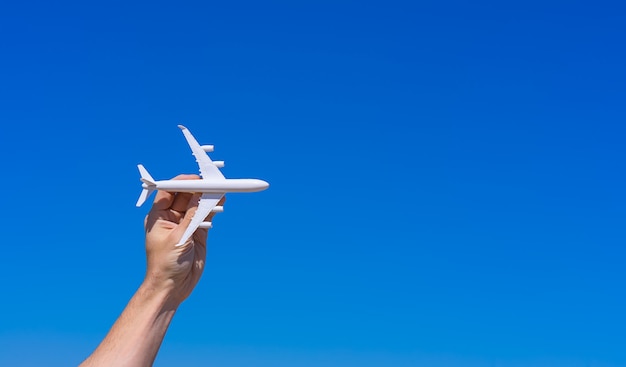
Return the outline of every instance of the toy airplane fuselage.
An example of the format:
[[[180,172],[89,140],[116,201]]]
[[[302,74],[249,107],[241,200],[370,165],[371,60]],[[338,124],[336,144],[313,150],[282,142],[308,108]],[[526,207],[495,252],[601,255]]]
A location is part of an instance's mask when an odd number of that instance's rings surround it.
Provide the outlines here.
[[[252,192],[261,191],[267,188],[269,184],[263,180],[255,179],[238,179],[206,180],[168,180],[154,181],[154,186],[146,183],[142,183],[142,188],[146,189],[159,190],[174,192],[211,193],[246,192]]]
[[[213,151],[213,146],[200,146],[196,140],[184,126],[179,125],[195,157],[200,169],[201,180],[154,180],[144,167],[140,164],[138,168],[140,172],[143,190],[137,202],[138,207],[142,205],[154,190],[161,190],[171,192],[179,192],[202,193],[196,212],[192,219],[190,224],[177,245],[182,245],[189,239],[198,228],[212,228],[212,223],[203,221],[212,212],[223,212],[223,207],[217,205],[226,192],[253,192],[265,190],[270,186],[267,182],[257,179],[226,179],[218,168],[224,166],[224,161],[212,161],[206,153]]]

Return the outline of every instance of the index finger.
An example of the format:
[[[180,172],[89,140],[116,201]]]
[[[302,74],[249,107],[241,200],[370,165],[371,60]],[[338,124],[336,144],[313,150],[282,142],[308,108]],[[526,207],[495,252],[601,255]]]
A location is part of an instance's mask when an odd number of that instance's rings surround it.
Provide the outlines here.
[[[164,210],[168,209],[172,206],[175,197],[174,192],[170,192],[161,190],[158,190],[153,203],[153,209]],[[198,179],[199,177],[198,175],[182,174],[173,178],[172,180],[189,180]]]

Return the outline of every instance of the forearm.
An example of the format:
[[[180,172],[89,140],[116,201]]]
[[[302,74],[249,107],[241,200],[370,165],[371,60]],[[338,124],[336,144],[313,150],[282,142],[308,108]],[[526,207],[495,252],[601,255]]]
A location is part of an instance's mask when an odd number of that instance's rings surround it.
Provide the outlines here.
[[[152,366],[156,355],[170,323],[179,304],[171,299],[172,290],[164,286],[156,286],[147,279],[140,287],[130,301],[105,338],[91,356],[80,365],[80,367],[95,367],[104,366],[129,367]]]

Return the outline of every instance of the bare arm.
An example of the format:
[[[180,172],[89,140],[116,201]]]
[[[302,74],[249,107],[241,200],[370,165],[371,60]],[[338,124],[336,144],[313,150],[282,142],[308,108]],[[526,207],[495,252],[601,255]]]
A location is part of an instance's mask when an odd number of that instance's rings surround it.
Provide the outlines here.
[[[168,289],[160,289],[147,284],[150,282],[144,282],[137,291],[130,301],[105,338],[91,356],[81,364],[81,367],[104,366],[152,366],[164,336],[178,306],[170,297]]]
[[[144,281],[132,298],[105,338],[93,353],[79,366],[84,367],[116,366],[121,367],[140,367],[152,365],[170,323],[180,303],[189,296],[201,276],[205,264],[207,229],[198,229],[190,240],[180,247],[175,247],[191,220],[197,208],[199,196],[183,193],[171,193],[158,191],[153,206],[145,221],[146,235],[147,271]],[[196,175],[181,175],[174,179],[198,179]]]

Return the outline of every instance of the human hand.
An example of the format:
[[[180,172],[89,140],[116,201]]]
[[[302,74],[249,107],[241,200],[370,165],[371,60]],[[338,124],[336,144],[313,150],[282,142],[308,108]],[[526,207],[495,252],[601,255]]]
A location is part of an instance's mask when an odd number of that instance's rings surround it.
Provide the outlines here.
[[[204,268],[206,252],[207,229],[198,228],[190,239],[185,242],[182,246],[176,247],[184,232],[189,225],[196,211],[201,194],[177,193],[158,191],[151,209],[145,220],[146,238],[147,270],[145,282],[148,286],[169,292],[171,301],[177,306],[188,297],[200,278]],[[179,175],[173,180],[185,180],[200,179],[198,175]],[[211,221],[214,214],[210,213],[206,221]],[[223,205],[225,200],[225,196],[218,204]]]
[[[181,246],[177,246],[197,210],[200,194],[166,192],[158,191],[152,207],[145,220],[146,238],[147,270],[145,279],[107,335],[93,353],[82,363],[80,367],[93,367],[112,366],[127,367],[152,366],[169,325],[180,303],[189,296],[201,276],[205,264],[207,229],[199,229]],[[198,175],[179,175],[173,180],[188,180],[199,179]],[[223,205],[225,200],[224,196],[217,205]],[[212,220],[213,213],[205,219]]]

